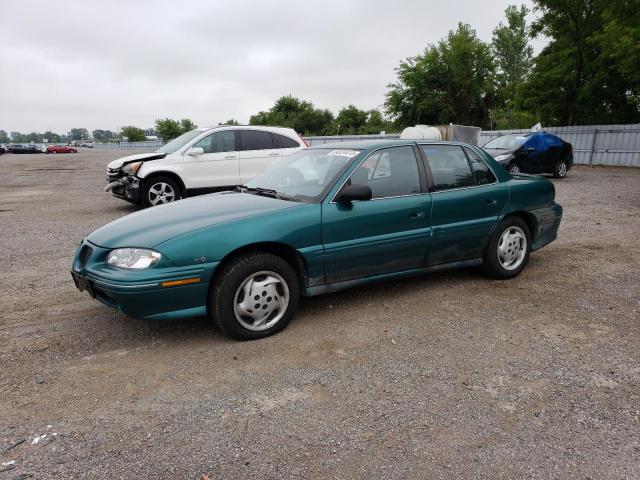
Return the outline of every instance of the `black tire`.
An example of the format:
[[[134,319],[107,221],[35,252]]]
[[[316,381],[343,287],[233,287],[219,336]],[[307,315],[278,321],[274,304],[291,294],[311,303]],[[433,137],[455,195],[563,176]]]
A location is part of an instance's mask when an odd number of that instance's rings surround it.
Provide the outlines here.
[[[568,170],[568,165],[566,161],[562,160],[559,160],[554,167],[553,176],[555,178],[565,178],[567,174]]]
[[[263,338],[274,334],[285,328],[294,316],[298,306],[300,295],[300,288],[298,278],[293,268],[283,258],[267,253],[257,252],[240,256],[224,266],[220,272],[215,275],[209,297],[209,313],[218,329],[227,336],[237,340],[251,340]],[[279,320],[267,329],[257,331],[246,328],[240,322],[236,316],[235,310],[236,294],[247,278],[256,273],[265,271],[276,273],[286,282],[289,300],[283,315]]]
[[[518,162],[512,162],[508,165],[507,169],[511,175],[522,173],[522,169]]]
[[[140,202],[142,206],[146,208],[179,200],[182,198],[182,192],[178,183],[172,178],[167,176],[157,175],[144,180],[140,195]],[[167,185],[173,193],[173,200],[153,202],[153,199],[158,196],[150,195],[152,188],[155,192],[161,184]]]
[[[507,279],[512,278],[520,274],[527,264],[530,255],[531,247],[531,236],[529,228],[525,221],[518,217],[512,216],[504,219],[496,228],[485,251],[483,258],[483,270],[485,274],[491,278],[498,279]],[[520,262],[516,268],[512,269],[505,268],[499,258],[498,249],[502,236],[506,231],[511,229],[516,234],[518,229],[523,232],[526,239],[526,247],[524,257]]]

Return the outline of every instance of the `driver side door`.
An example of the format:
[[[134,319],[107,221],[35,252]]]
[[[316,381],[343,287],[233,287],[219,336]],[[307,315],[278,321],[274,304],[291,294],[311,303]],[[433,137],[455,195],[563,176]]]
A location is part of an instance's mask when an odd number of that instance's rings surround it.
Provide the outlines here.
[[[236,146],[236,132],[232,130],[223,130],[212,133],[197,142],[184,154],[183,166],[185,175],[183,179],[187,188],[192,189],[234,186],[240,184],[239,156]],[[202,148],[204,153],[197,155],[190,155],[190,151],[195,148]]]
[[[332,199],[326,199],[322,209],[322,230],[325,255],[325,283],[332,283],[396,272],[422,267],[426,264],[430,227],[431,199],[427,189],[423,166],[418,164],[415,149],[410,145],[379,149],[373,152],[354,170],[345,184],[361,184],[370,186],[373,195],[371,200],[339,203]]]

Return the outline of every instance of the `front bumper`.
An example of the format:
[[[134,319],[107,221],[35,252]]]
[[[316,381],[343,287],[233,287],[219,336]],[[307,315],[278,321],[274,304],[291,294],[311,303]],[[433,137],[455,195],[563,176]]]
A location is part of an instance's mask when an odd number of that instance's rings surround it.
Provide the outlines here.
[[[116,197],[135,203],[138,203],[140,199],[141,181],[139,178],[131,175],[127,176],[115,177],[110,174],[107,178],[108,183],[104,188],[105,193],[110,191]]]
[[[133,318],[161,320],[196,317],[206,315],[207,311],[207,301],[210,281],[218,262],[180,267],[174,266],[141,270],[127,270],[110,267],[105,262],[106,257],[111,250],[99,247],[85,240],[76,253],[71,272],[74,282],[79,290],[87,292],[92,298]],[[161,283],[188,278],[199,278],[199,282],[187,285],[163,287]]]

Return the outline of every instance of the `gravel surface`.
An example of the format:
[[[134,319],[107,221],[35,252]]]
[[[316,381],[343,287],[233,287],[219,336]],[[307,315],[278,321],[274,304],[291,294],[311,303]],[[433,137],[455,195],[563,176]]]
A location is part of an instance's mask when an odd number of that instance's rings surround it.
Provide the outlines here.
[[[210,479],[233,478],[640,478],[640,253],[640,169],[576,167],[565,180],[555,182],[564,217],[557,242],[533,254],[526,270],[518,278],[504,282],[487,280],[476,270],[443,273],[302,300],[297,318],[280,334],[261,341],[238,343],[223,338],[207,321],[153,322],[130,319],[96,302],[75,289],[68,270],[78,241],[98,226],[136,210],[103,192],[106,162],[128,152],[82,151],[74,155],[0,155],[1,276],[0,281],[0,480],[30,473],[35,478],[198,478],[205,473]]]

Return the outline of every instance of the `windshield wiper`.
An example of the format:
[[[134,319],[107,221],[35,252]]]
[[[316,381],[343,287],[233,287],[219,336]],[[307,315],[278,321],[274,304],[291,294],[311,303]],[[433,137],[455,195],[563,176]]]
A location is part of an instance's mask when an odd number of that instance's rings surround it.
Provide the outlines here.
[[[295,197],[281,192],[277,192],[276,190],[272,189],[257,187],[249,187],[245,185],[240,185],[236,187],[236,191],[243,193],[254,193],[258,195],[262,195],[269,196],[274,198],[292,201],[300,202],[301,200]]]

